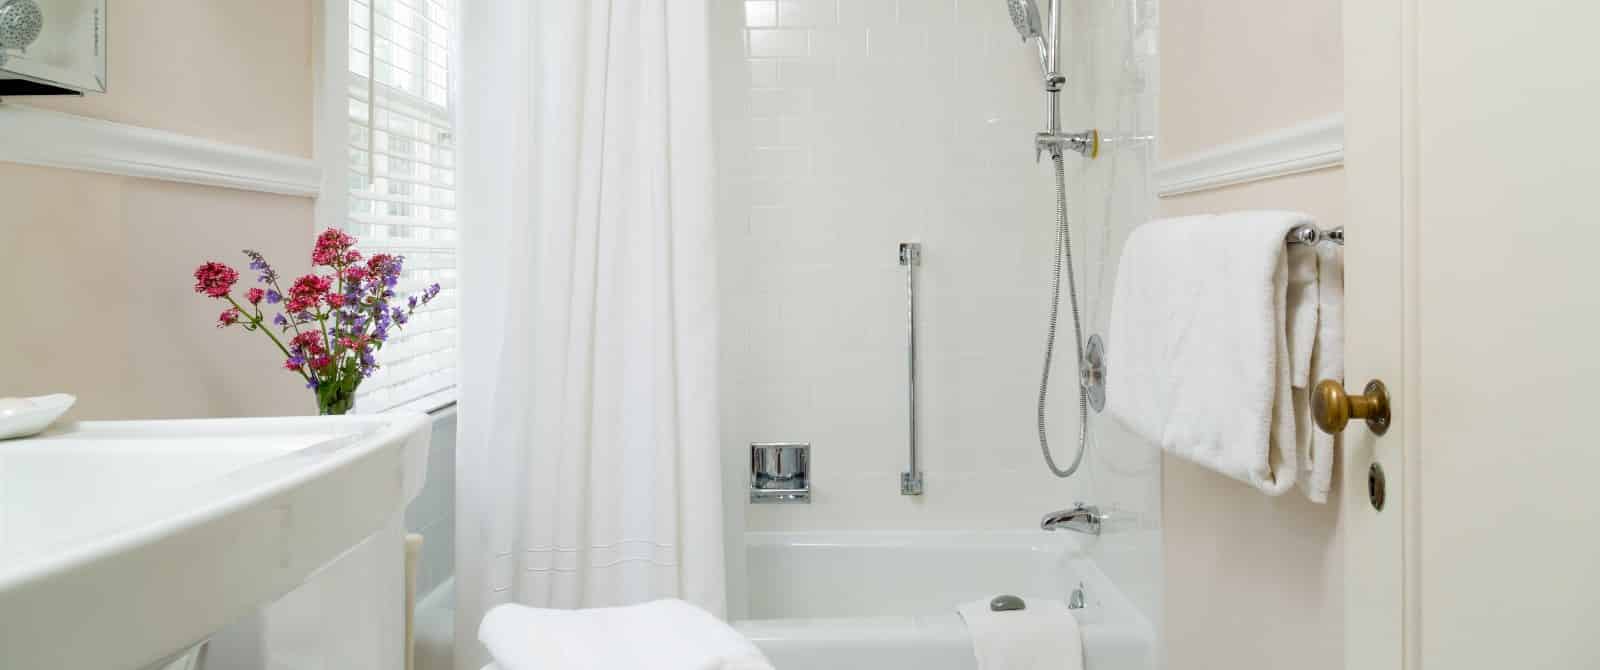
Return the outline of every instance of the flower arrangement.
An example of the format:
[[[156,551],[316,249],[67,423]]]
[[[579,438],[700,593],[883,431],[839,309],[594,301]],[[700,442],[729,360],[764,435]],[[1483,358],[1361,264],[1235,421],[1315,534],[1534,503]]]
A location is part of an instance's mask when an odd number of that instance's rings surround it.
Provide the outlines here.
[[[205,262],[194,271],[194,292],[219,300],[225,300],[231,305],[218,316],[217,328],[237,327],[265,334],[285,356],[284,369],[301,376],[315,393],[321,415],[341,415],[351,410],[358,385],[379,368],[375,357],[389,337],[390,328],[403,328],[417,308],[428,303],[441,292],[437,283],[397,304],[396,288],[405,257],[383,254],[364,257],[355,247],[356,239],[340,230],[328,229],[317,237],[311,258],[314,266],[331,270],[331,274],[308,274],[294,279],[286,293],[279,284],[279,276],[258,251],[244,250],[261,286],[248,288],[241,300],[232,293],[240,275],[232,268],[220,262]],[[281,311],[268,320],[262,305],[281,305]]]

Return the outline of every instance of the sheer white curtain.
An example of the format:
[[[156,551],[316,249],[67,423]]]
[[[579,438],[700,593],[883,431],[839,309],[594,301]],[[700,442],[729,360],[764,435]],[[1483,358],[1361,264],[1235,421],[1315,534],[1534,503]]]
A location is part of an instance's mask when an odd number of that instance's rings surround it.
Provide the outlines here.
[[[677,595],[721,614],[725,608],[717,420],[716,331],[707,0],[464,0],[462,8],[460,101],[462,355],[457,485],[457,669],[476,670],[485,663],[475,633],[484,610],[504,601],[556,607],[606,606]]]

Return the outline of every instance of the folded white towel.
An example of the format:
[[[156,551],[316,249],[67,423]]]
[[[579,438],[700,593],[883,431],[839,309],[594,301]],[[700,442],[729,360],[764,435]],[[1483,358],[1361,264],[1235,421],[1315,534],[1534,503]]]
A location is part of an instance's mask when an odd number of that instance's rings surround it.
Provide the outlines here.
[[[1256,211],[1159,220],[1140,227],[1129,236],[1119,265],[1109,328],[1107,411],[1135,432],[1172,453],[1277,495],[1293,486],[1303,463],[1309,479],[1304,486],[1312,500],[1325,501],[1331,475],[1332,441],[1317,438],[1306,407],[1312,374],[1337,378],[1342,361],[1339,339],[1322,333],[1341,329],[1337,319],[1319,323],[1319,302],[1337,297],[1319,289],[1319,248],[1284,243],[1289,230],[1314,221],[1307,215],[1291,212]]]
[[[1039,598],[1026,599],[1026,609],[997,612],[991,611],[988,600],[963,604],[957,608],[971,635],[979,670],[1083,670],[1083,656],[1081,635],[1076,618],[1062,601]]]
[[[1317,247],[1318,280],[1317,333],[1311,364],[1311,371],[1306,388],[1296,388],[1296,416],[1310,434],[1310,440],[1300,442],[1310,446],[1302,455],[1299,484],[1311,501],[1326,503],[1331,487],[1336,437],[1316,429],[1309,415],[1309,387],[1324,379],[1344,380],[1343,333],[1343,253],[1341,245],[1323,244]]]
[[[479,638],[488,649],[498,670],[774,670],[755,645],[711,614],[680,600],[661,600],[634,606],[580,610],[539,609],[518,605],[501,605],[488,612],[480,625]]]

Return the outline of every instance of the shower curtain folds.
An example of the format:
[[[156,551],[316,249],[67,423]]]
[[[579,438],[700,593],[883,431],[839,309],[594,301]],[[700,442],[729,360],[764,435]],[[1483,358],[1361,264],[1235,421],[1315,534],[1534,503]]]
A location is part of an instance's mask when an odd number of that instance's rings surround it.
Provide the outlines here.
[[[591,607],[678,596],[721,614],[725,606],[718,422],[708,32],[706,0],[463,0],[461,14],[461,317],[460,431],[458,436],[457,669],[476,670],[487,663],[474,637],[484,610],[506,601],[548,607]]]

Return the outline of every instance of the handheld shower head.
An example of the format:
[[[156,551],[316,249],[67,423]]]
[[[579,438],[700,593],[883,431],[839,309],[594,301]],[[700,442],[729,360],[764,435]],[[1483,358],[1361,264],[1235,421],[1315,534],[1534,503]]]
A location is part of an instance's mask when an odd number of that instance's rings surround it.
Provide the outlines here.
[[[39,36],[43,26],[43,14],[35,0],[0,0],[0,49],[24,49],[33,43]],[[5,57],[0,53],[0,60]]]
[[[1007,0],[1009,14],[1014,26],[1024,41],[1035,38],[1042,38],[1042,24],[1036,0]]]
[[[1049,73],[1052,68],[1050,61],[1051,49],[1051,36],[1045,35],[1037,0],[1006,0],[1009,15],[1015,28],[1024,42],[1034,39],[1037,49],[1042,73]]]

